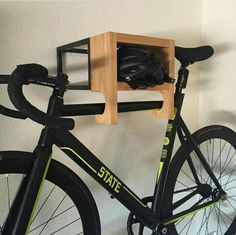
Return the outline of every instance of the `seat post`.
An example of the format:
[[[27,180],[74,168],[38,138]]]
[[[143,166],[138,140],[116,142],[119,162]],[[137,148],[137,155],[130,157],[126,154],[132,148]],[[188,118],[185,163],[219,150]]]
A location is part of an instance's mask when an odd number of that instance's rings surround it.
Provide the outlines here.
[[[182,93],[182,89],[185,89],[186,88],[188,79],[189,71],[187,68],[187,66],[190,64],[182,64],[178,72],[178,76],[176,86],[176,90],[175,95],[181,94]]]

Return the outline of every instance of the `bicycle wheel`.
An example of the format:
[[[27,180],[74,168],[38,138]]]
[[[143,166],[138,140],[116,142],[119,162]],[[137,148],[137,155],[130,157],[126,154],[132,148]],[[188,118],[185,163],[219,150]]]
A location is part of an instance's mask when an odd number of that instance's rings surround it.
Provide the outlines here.
[[[100,235],[100,221],[96,205],[91,194],[84,183],[76,174],[60,163],[54,160],[52,160],[41,194],[29,231],[29,235],[48,235],[52,234],[61,235],[76,235],[80,234],[87,235]],[[31,153],[21,152],[7,152],[0,152],[0,201],[0,226],[2,228],[10,209],[11,204],[14,199],[22,179],[30,168],[32,164],[33,157]]]
[[[220,202],[215,203],[202,209],[178,218],[174,223],[167,225],[169,234],[214,235],[236,235],[236,176],[236,133],[228,128],[221,126],[208,126],[197,131],[193,135],[200,149],[223,189],[227,194],[225,198]],[[217,195],[216,186],[210,178],[196,154],[191,147],[186,145],[180,147],[174,157],[169,169],[169,175],[166,183],[167,187],[165,192],[163,210],[163,217],[174,215],[180,212],[212,201]],[[200,182],[195,179],[190,167],[189,159],[191,159],[196,170],[197,176]],[[197,194],[191,197],[182,204],[180,200],[191,195],[197,189]]]

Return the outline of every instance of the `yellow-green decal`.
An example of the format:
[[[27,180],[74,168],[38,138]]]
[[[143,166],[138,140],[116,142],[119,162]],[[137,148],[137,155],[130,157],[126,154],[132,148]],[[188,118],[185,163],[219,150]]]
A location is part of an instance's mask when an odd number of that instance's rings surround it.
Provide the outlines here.
[[[99,171],[98,174],[99,177],[107,184],[117,193],[119,193],[120,192],[121,182],[109,172],[106,168],[102,166]]]
[[[174,120],[176,116],[177,112],[177,108],[174,108],[174,112],[172,118],[171,116],[170,120]]]
[[[147,205],[142,203],[142,201],[141,201],[131,192],[124,186],[123,187],[125,191],[126,189],[126,193],[127,192],[137,201],[144,207],[147,207]]]
[[[168,124],[167,127],[167,131],[169,134],[172,130],[173,126],[172,124]]]
[[[160,175],[161,174],[164,163],[162,162],[160,162],[158,170],[157,179],[159,179]]]
[[[164,144],[163,142],[164,146],[166,146],[170,143],[170,139],[167,137],[164,138]]]
[[[193,214],[195,214],[199,211],[211,206],[219,202],[217,201],[218,202],[214,202],[206,206],[199,209],[197,209],[184,215],[180,216],[176,218],[166,222],[165,224],[164,222],[164,225],[168,225],[176,222],[181,219]]]
[[[93,172],[97,174],[97,171],[87,162],[81,157],[72,149],[68,147],[60,147],[60,149],[69,150],[70,151],[75,155],[89,167]]]

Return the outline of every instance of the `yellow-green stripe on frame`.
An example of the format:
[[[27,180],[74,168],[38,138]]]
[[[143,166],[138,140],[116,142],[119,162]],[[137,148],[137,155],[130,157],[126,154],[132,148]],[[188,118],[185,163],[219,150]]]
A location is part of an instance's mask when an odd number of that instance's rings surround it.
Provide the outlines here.
[[[75,155],[89,167],[93,172],[97,174],[97,171],[87,162],[81,157],[72,149],[68,147],[60,147],[61,150],[69,150],[70,151]]]
[[[157,177],[158,180],[160,176],[160,174],[161,174],[164,163],[165,162],[160,161],[159,166]]]
[[[214,202],[206,206],[193,211],[185,214],[174,219],[166,222],[165,221],[164,225],[168,225],[178,221],[179,220],[193,214],[195,214],[199,211],[211,206],[219,202],[221,202],[221,200],[220,200],[216,202]]]
[[[144,207],[149,207],[147,205],[142,203],[142,201],[141,201],[131,192],[124,186],[123,187],[126,191],[127,192],[137,201]]]

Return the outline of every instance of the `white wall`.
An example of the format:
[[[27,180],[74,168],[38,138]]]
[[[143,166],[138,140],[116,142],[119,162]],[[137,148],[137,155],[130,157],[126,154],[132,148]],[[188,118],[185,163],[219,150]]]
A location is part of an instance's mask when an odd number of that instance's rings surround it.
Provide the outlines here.
[[[60,2],[52,1],[30,2],[0,2],[0,73],[9,73],[15,68],[16,64],[31,62],[40,63],[48,67],[51,72],[55,72],[56,66],[56,55],[55,50],[57,46],[107,31],[113,31],[147,35],[175,39],[177,45],[188,46],[198,46],[201,38],[201,25],[202,1],[196,0],[164,0],[162,1],[69,1]],[[153,194],[153,187],[166,121],[152,118],[149,112],[134,113],[124,114],[119,115],[119,125],[111,126],[96,124],[93,117],[76,118],[77,123],[76,128],[73,132],[123,180],[141,197]],[[87,181],[97,201],[101,217],[103,235],[121,235],[125,234],[128,211],[115,201],[109,199],[108,194],[89,178],[85,177],[79,168],[73,165],[73,169]],[[32,151],[37,141],[41,127],[29,120],[25,121],[12,120],[1,116],[0,145],[2,149],[18,149]],[[193,65],[191,71],[193,71],[190,81],[183,112],[186,119],[192,129],[196,129],[198,125],[199,89],[199,74],[197,65]],[[51,90],[31,86],[26,88],[27,93],[33,103],[44,109]],[[66,101],[75,102],[82,100],[90,99],[88,95],[83,92],[76,91],[66,95]],[[5,89],[1,88],[1,103],[9,105]],[[54,157],[72,165],[69,161],[65,159],[59,151],[55,151]],[[135,98],[144,98],[142,93]],[[146,99],[150,96],[145,93]],[[151,94],[151,98],[156,97]]]
[[[208,43],[214,47],[215,53],[213,57],[207,61],[203,63],[201,68],[200,105],[199,113],[201,126],[211,123],[217,123],[224,124],[231,127],[235,130],[236,128],[236,95],[235,91],[236,85],[235,71],[236,45],[236,27],[235,23],[236,19],[236,2],[233,0],[218,1],[212,0],[205,0],[203,6],[202,37],[203,43]]]

